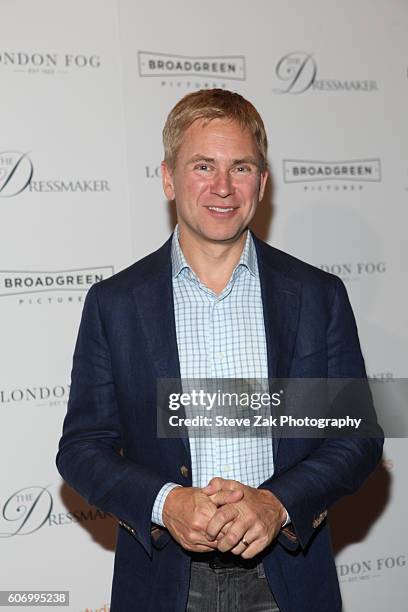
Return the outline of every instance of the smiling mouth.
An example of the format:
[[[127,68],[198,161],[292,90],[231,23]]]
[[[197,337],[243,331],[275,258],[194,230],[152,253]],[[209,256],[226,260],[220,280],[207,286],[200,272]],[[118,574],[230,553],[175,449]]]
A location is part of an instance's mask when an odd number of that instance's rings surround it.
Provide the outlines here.
[[[210,209],[208,210],[214,211],[218,213],[224,213],[231,212],[235,210],[235,208],[231,207],[222,207],[210,206],[206,208]]]

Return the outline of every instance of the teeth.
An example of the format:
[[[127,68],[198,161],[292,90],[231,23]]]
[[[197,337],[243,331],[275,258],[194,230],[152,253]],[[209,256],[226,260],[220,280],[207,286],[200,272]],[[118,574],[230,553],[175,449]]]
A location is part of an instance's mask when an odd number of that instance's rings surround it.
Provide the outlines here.
[[[214,211],[223,213],[225,212],[229,212],[235,210],[232,208],[221,208],[212,206],[207,208],[211,209],[209,210],[214,210]]]

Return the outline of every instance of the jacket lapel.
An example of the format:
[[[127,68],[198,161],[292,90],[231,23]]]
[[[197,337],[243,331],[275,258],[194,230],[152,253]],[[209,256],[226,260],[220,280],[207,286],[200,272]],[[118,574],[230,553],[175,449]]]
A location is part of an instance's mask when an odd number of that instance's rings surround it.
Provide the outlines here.
[[[301,289],[300,283],[288,277],[283,270],[274,263],[274,250],[254,236],[255,244],[257,250],[266,337],[268,366],[268,377],[275,380],[274,391],[281,389],[279,380],[289,378],[291,362],[293,355],[299,320],[300,295]],[[280,428],[278,432],[274,432],[274,442],[273,447],[275,466],[280,442]]]
[[[166,279],[166,275],[161,275],[145,282],[134,289],[134,296],[145,336],[158,378],[180,378],[180,369],[176,335],[171,274]]]
[[[171,238],[154,254],[155,258],[140,281],[135,287],[133,291],[135,301],[148,348],[157,374],[157,378],[170,379],[181,379],[175,320],[172,280],[171,255]],[[181,438],[185,448],[189,452],[188,438]],[[178,444],[178,438],[172,441]]]

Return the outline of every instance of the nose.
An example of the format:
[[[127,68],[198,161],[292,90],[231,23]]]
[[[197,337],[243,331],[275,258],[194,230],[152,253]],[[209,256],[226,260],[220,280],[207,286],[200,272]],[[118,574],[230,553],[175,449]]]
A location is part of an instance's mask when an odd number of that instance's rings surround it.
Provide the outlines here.
[[[232,179],[231,175],[228,171],[224,171],[218,170],[214,176],[211,186],[211,193],[215,194],[222,198],[225,198],[234,193],[234,188]]]

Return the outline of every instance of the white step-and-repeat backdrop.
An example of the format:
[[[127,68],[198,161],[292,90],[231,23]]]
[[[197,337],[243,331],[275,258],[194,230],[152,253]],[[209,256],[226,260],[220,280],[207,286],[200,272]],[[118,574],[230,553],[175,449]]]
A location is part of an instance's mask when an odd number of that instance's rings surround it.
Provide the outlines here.
[[[182,95],[199,88],[221,87],[238,91],[255,103],[267,125],[273,181],[253,226],[260,237],[308,262],[339,275],[346,283],[357,318],[369,375],[386,380],[405,377],[408,336],[406,321],[406,241],[408,186],[408,5],[402,0],[310,0],[207,1],[204,5],[181,0],[140,3],[124,0],[72,0],[68,4],[49,0],[0,0],[0,236],[0,345],[1,474],[0,485],[0,589],[70,590],[70,611],[108,611],[116,527],[115,520],[87,504],[60,480],[54,461],[68,397],[72,354],[84,297],[91,284],[113,274],[162,244],[173,227],[174,212],[162,194],[158,168],[162,158],[161,131],[167,112]],[[331,512],[333,539],[345,612],[406,610],[408,537],[406,532],[407,494],[406,440],[387,440],[383,463],[358,494],[339,503]]]

